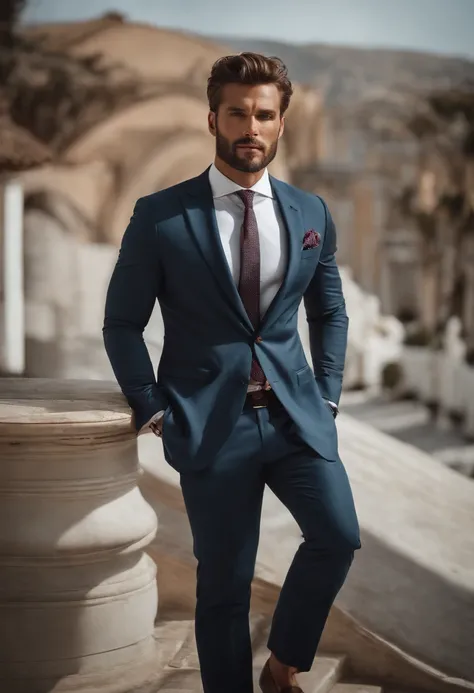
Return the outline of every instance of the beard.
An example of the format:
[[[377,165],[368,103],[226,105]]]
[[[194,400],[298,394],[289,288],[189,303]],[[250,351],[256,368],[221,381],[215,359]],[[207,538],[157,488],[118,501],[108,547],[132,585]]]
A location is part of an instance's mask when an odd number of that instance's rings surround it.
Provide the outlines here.
[[[274,159],[277,153],[278,147],[278,138],[270,145],[267,151],[260,149],[256,151],[244,153],[240,153],[238,149],[238,145],[253,145],[261,147],[261,145],[250,138],[242,138],[232,143],[222,135],[217,128],[216,137],[216,153],[218,157],[232,168],[241,172],[250,173],[256,173],[266,168]]]

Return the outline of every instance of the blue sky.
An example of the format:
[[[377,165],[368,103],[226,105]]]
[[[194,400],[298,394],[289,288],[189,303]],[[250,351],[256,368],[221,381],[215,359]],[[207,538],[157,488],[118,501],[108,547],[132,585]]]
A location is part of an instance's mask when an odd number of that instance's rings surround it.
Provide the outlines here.
[[[31,22],[72,20],[96,17],[111,9],[123,12],[131,19],[157,25],[212,35],[257,37],[298,43],[313,42],[335,43],[348,45],[405,48],[474,58],[474,0],[66,0],[30,0],[30,5],[25,14],[25,20]]]

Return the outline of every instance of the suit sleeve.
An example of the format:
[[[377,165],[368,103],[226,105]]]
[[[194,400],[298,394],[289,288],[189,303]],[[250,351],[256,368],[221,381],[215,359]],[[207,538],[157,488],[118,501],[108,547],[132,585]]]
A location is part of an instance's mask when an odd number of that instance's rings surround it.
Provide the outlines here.
[[[304,295],[304,302],[309,329],[310,347],[314,372],[322,397],[337,404],[341,396],[343,375],[347,344],[348,320],[340,275],[335,258],[337,247],[335,226],[330,213],[324,201],[319,198],[324,208],[326,225],[322,250],[315,273]]]
[[[151,359],[143,338],[143,332],[149,321],[158,294],[161,278],[154,220],[146,198],[142,198],[137,201],[132,217],[123,237],[117,261],[107,290],[103,331],[104,345],[116,378],[133,412],[137,431],[157,412],[166,409],[168,403],[164,392],[157,384]]]

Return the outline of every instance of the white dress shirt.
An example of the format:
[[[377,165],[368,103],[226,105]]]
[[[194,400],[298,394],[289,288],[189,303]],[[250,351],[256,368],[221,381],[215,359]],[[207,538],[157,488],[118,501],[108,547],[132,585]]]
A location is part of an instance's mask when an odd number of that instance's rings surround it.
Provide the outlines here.
[[[282,283],[287,268],[287,232],[271,187],[268,171],[266,169],[261,179],[249,189],[255,192],[253,203],[258,229],[260,248],[260,300],[261,318],[265,314]],[[218,229],[224,253],[237,286],[239,280],[241,256],[240,246],[241,230],[244,219],[244,203],[236,193],[244,188],[223,175],[213,164],[209,172],[209,178],[213,196]]]

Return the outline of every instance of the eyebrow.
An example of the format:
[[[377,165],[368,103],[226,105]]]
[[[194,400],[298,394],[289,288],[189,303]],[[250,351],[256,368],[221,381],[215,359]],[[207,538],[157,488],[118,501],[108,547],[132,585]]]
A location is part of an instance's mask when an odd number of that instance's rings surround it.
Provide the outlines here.
[[[276,111],[272,109],[259,109],[257,113],[259,114],[257,115],[267,115],[276,116]],[[227,110],[230,112],[241,113],[246,113],[245,109],[244,109],[240,107],[228,106]]]

